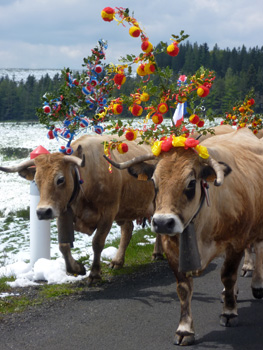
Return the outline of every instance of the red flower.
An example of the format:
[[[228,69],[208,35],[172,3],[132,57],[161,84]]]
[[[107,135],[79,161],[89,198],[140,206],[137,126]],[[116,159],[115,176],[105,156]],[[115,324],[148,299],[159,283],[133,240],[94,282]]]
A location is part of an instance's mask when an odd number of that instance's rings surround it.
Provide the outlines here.
[[[199,141],[192,138],[187,138],[185,142],[185,149],[192,148],[192,147],[196,147],[199,143]]]
[[[172,147],[172,138],[170,137],[164,140],[163,141],[161,145],[161,150],[165,152],[168,152]]]

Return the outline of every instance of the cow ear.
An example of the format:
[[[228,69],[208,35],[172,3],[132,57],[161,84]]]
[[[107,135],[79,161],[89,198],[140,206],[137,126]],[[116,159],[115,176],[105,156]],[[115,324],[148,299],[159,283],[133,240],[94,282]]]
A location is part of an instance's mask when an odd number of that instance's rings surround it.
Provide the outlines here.
[[[150,164],[143,162],[142,162],[129,167],[128,170],[129,174],[135,177],[139,180],[146,181],[151,179],[153,175],[155,169],[155,165]]]
[[[18,172],[19,175],[23,178],[29,181],[33,181],[34,179],[35,174],[36,170],[36,168],[34,167],[28,167],[30,168],[26,168]]]
[[[201,176],[200,177],[208,182],[214,182],[216,179],[216,174],[213,168],[209,166],[206,166],[202,168]],[[232,170],[230,166],[223,162],[219,162],[221,161],[217,162],[219,163],[224,173],[224,177],[228,176],[231,172]]]

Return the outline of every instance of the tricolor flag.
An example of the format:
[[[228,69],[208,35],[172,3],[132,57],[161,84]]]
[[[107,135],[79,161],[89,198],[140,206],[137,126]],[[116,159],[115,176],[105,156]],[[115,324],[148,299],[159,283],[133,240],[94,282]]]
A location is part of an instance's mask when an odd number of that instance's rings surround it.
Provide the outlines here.
[[[173,121],[175,126],[178,127],[180,126],[184,119],[184,116],[187,112],[187,108],[186,110],[187,105],[186,101],[185,103],[178,103],[175,111],[173,117]],[[186,84],[187,78],[188,77],[184,75],[180,75],[178,80],[177,83],[178,86],[181,86],[182,84]]]
[[[175,126],[178,127],[180,126],[184,119],[184,116],[187,112],[186,107],[187,103],[186,102],[184,103],[178,103],[175,111],[173,117],[173,121]]]

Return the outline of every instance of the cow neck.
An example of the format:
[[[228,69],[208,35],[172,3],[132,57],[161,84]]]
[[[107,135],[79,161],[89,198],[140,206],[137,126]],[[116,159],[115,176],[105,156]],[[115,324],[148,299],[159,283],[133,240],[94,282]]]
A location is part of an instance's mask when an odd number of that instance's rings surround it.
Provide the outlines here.
[[[67,205],[67,207],[70,207],[73,202],[74,202],[78,195],[80,190],[80,184],[81,182],[80,177],[79,170],[77,166],[74,166],[74,175],[76,176],[73,176],[74,182],[74,186],[72,194],[69,201]]]
[[[197,210],[191,219],[190,219],[185,227],[185,228],[188,227],[189,224],[193,222],[199,213],[204,203],[205,199],[206,199],[208,207],[210,205],[209,201],[209,197],[208,192],[209,187],[208,183],[204,180],[201,180],[201,197],[198,209]]]

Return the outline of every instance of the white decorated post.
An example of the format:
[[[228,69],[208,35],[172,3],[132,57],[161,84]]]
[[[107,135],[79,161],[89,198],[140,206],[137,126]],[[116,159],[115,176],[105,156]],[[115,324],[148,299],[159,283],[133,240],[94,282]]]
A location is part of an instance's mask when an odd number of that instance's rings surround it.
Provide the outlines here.
[[[38,259],[43,258],[50,259],[50,220],[39,220],[36,213],[36,209],[40,199],[39,191],[35,181],[31,181],[30,186],[30,264],[33,266]],[[30,158],[33,159],[39,155],[46,153],[50,153],[46,149],[41,146],[39,146],[30,154]]]

